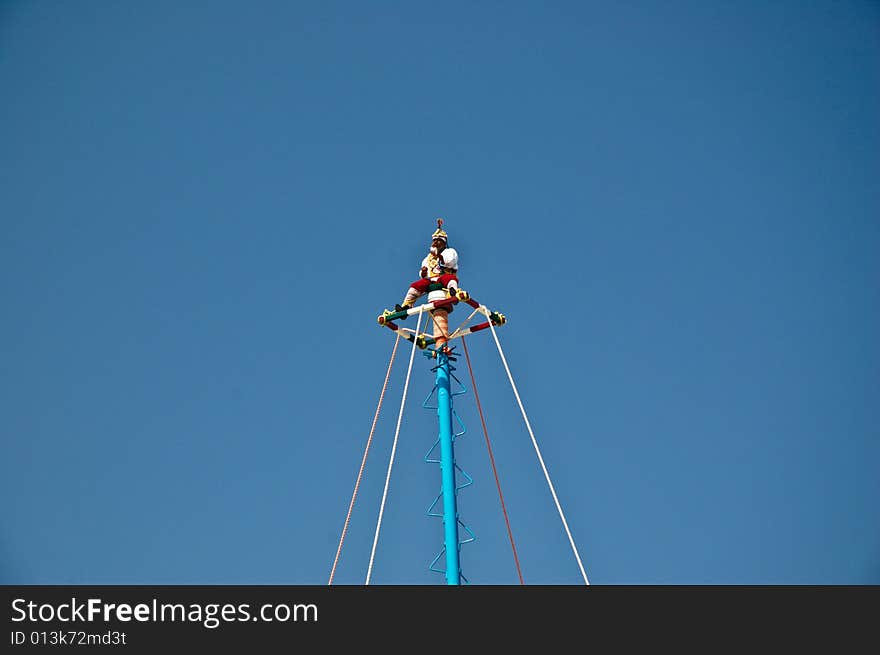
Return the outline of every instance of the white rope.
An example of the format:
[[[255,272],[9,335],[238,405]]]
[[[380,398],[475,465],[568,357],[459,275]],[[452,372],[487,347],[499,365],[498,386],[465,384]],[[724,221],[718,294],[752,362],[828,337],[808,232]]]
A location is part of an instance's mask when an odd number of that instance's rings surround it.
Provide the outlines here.
[[[514,393],[539,460],[569,540],[585,583],[590,584],[585,571],[559,501],[552,483],[524,408],[515,384],[495,330],[490,317],[490,328],[506,371]],[[489,310],[484,308],[484,312],[489,318]]]
[[[395,455],[408,387],[416,346],[416,339],[414,338],[405,381],[393,443],[388,466],[382,499],[369,562],[365,585],[369,585],[383,514],[389,486],[391,473]],[[421,323],[422,313],[419,311],[416,328],[417,335]]]
[[[459,336],[459,333],[465,325],[469,322],[472,317],[480,311],[479,308],[473,310],[469,316],[456,328],[454,332],[449,335],[450,340],[455,338]]]

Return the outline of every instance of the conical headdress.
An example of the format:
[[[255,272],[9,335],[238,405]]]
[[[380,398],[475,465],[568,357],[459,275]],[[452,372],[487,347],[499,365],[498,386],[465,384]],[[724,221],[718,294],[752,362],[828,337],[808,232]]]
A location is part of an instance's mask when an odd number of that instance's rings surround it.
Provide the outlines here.
[[[432,235],[432,240],[439,238],[443,239],[443,240],[448,242],[448,236],[446,232],[442,229],[443,219],[438,217],[437,222],[438,227],[437,228]]]

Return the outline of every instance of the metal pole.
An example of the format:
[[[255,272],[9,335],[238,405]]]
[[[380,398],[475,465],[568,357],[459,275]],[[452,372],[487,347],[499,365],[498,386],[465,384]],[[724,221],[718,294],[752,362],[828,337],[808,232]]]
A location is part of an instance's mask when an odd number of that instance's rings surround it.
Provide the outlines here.
[[[440,463],[442,483],[444,538],[446,561],[446,577],[448,585],[459,585],[461,581],[459,558],[458,515],[456,503],[456,487],[452,424],[452,406],[450,390],[450,377],[449,360],[447,354],[440,352],[438,356],[439,363],[436,369],[436,384],[437,388],[441,459]]]

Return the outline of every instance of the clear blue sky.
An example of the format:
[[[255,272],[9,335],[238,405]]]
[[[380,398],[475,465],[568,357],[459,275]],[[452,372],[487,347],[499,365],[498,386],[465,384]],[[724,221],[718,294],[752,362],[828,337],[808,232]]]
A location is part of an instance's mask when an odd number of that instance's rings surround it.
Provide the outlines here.
[[[874,2],[175,2],[4,2],[0,7],[0,194],[2,200],[0,365],[0,583],[326,584],[394,340],[374,317],[403,298],[440,215],[461,258],[461,286],[510,320],[498,333],[591,584],[880,584],[880,7]],[[580,574],[490,333],[468,342],[526,584],[580,584]],[[424,516],[440,485],[438,469],[422,460],[437,434],[436,417],[419,406],[432,387],[430,362],[417,352],[371,583],[444,584],[427,566],[442,544],[440,521]],[[469,431],[457,444],[458,463],[476,480],[459,497],[459,510],[478,538],[462,548],[462,569],[472,584],[519,583],[464,360],[456,372],[469,389],[456,406]],[[335,582],[364,583],[409,353],[400,348]]]

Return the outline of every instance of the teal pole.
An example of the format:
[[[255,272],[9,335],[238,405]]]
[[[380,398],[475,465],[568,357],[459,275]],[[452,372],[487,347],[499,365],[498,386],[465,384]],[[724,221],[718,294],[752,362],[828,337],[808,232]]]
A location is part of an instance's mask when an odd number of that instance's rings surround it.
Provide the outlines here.
[[[452,405],[450,389],[450,368],[448,356],[441,351],[438,355],[439,364],[436,369],[436,381],[438,402],[439,434],[441,457],[440,465],[442,482],[444,540],[446,559],[446,577],[448,585],[459,585],[461,581],[459,558],[458,515],[456,504],[456,488],[452,425]]]

